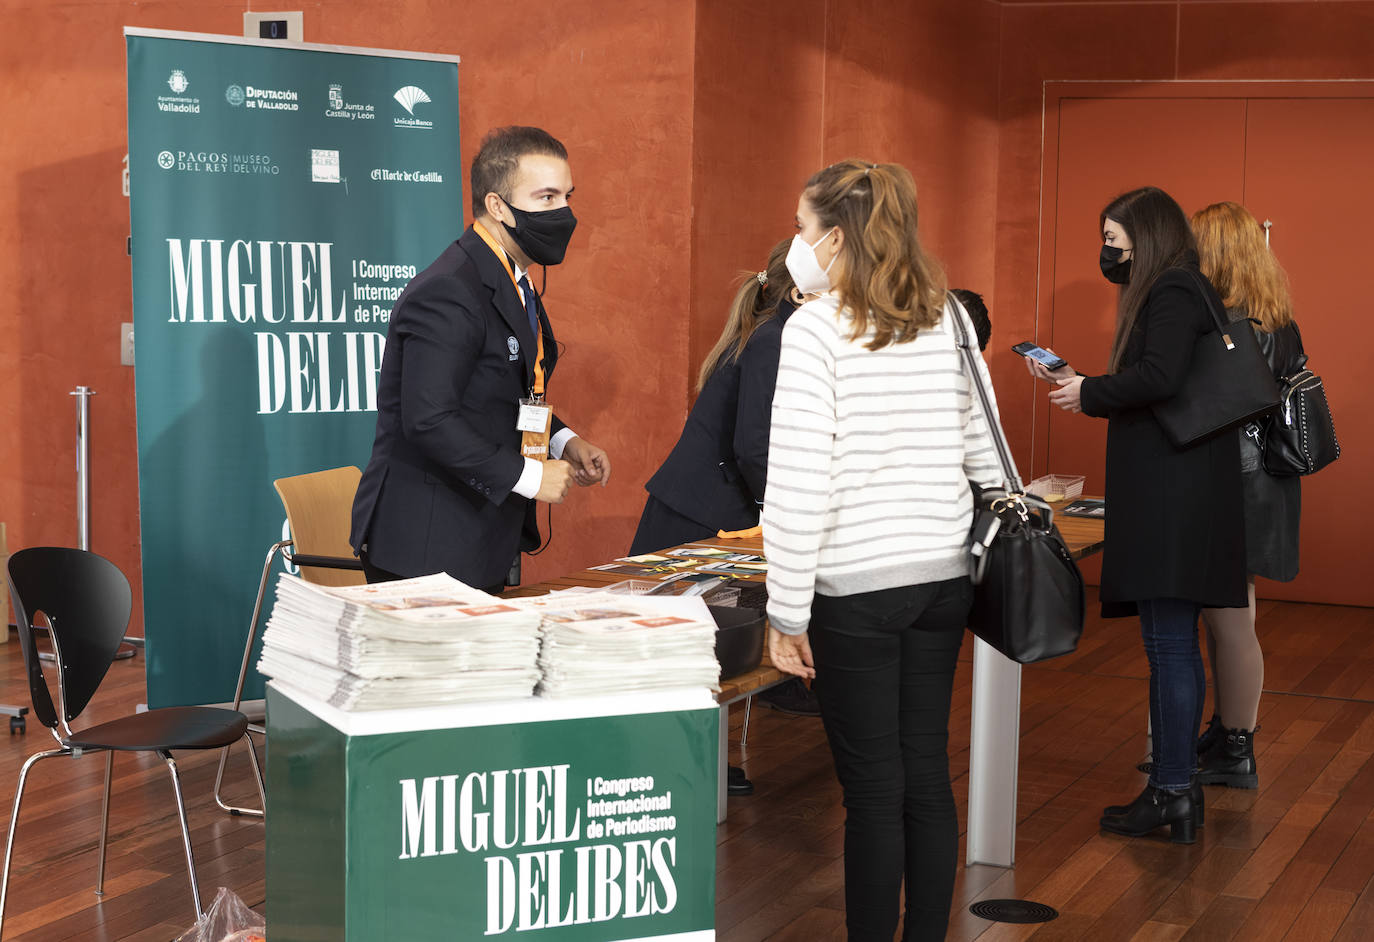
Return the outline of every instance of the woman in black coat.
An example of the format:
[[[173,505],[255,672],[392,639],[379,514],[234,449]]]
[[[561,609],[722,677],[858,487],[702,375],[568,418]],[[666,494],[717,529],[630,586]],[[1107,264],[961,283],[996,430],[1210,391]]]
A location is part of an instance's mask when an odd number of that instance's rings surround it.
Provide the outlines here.
[[[645,485],[649,495],[630,550],[631,555],[655,552],[688,542],[712,538],[720,531],[745,530],[757,525],[764,495],[773,393],[777,373],[782,326],[795,307],[791,294],[794,285],[784,263],[790,239],[774,247],[765,270],[748,277],[738,291],[720,338],[702,365],[697,396],[680,437],[667,459]]]
[[[1298,575],[1301,480],[1298,476],[1275,476],[1264,471],[1257,439],[1262,426],[1257,423],[1238,431],[1245,513],[1246,565],[1249,576],[1248,608],[1207,608],[1203,612],[1215,691],[1214,714],[1198,743],[1200,783],[1253,789],[1259,787],[1254,742],[1264,673],[1263,656],[1255,629],[1255,576],[1287,582]],[[1193,215],[1192,226],[1197,239],[1202,270],[1218,290],[1233,320],[1249,318],[1276,381],[1299,372],[1305,364],[1301,338],[1293,318],[1286,275],[1266,243],[1262,227],[1242,205],[1225,201],[1208,207]]]
[[[1153,765],[1147,786],[1131,805],[1108,806],[1100,823],[1106,830],[1138,837],[1168,823],[1173,841],[1192,844],[1202,812],[1202,794],[1192,775],[1206,684],[1196,629],[1201,608],[1244,607],[1247,603],[1239,445],[1235,434],[1222,434],[1184,448],[1173,447],[1151,409],[1177,395],[1193,366],[1193,353],[1200,338],[1216,330],[1201,291],[1216,292],[1199,277],[1195,243],[1185,215],[1174,200],[1158,188],[1146,187],[1119,196],[1099,217],[1104,243],[1099,262],[1105,277],[1122,287],[1109,373],[1087,378],[1065,367],[1051,373],[1027,357],[1032,374],[1058,383],[1050,400],[1065,410],[1107,418],[1106,493],[1109,504],[1100,592],[1104,617],[1139,614],[1150,671],[1150,713],[1154,748]]]

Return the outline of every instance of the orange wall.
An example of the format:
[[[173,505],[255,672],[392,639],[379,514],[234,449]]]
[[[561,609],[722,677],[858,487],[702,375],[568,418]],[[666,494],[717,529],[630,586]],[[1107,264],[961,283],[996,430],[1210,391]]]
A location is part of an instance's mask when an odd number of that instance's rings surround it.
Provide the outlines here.
[[[1004,423],[1019,461],[1029,477],[1033,404],[1045,391],[1035,387],[1013,354],[1000,352],[1016,340],[1036,336],[1041,210],[1042,103],[1047,80],[1280,80],[1374,78],[1374,1],[1354,0],[1348,2],[1197,0],[1122,3],[1099,0],[1054,3],[1006,1],[1002,6],[1000,74],[1000,128],[996,241],[997,285],[992,369]],[[1103,139],[1101,160],[1112,161],[1111,140]],[[1044,473],[1044,454],[1037,454],[1037,471]],[[1096,564],[1091,562],[1084,570],[1095,581]],[[1334,238],[1352,239],[1353,234],[1334,234]],[[1356,309],[1343,316],[1362,317]]]
[[[1045,80],[1331,79],[1374,76],[1374,1],[1314,2],[1307,0],[1248,2],[1201,0],[1126,3],[1103,0],[1022,3],[1009,0],[1002,5],[1000,120],[996,248],[998,304],[995,323],[997,350],[993,368],[1005,425],[1021,462],[1029,462],[1031,406],[1035,392],[1021,365],[1000,349],[1019,338],[1035,336],[1040,221],[1042,104]],[[1110,141],[1103,141],[1102,161],[1111,161]]]
[[[1035,333],[1042,83],[1047,79],[1374,77],[1374,2],[1016,2],[985,0],[696,0],[568,0],[556,5],[515,0],[499,5],[325,0],[304,6],[307,37],[316,42],[459,54],[465,166],[485,128],[514,121],[545,125],[570,145],[581,223],[566,265],[551,274],[548,302],[566,354],[550,391],[561,414],[611,452],[616,472],[608,489],[578,492],[554,512],[554,542],[548,553],[526,563],[526,579],[545,577],[599,560],[627,546],[643,500],[642,485],[677,438],[695,369],[718,333],[738,271],[758,268],[774,240],[789,236],[796,193],[810,172],[847,155],[904,162],[917,176],[927,246],[945,262],[952,283],[985,291],[994,317],[993,369],[1009,434],[1026,464],[1033,390],[1005,346]],[[123,25],[237,34],[243,2],[72,0],[0,36],[5,118],[0,152],[0,517],[10,525],[10,546],[75,543],[74,407],[67,393],[80,383],[98,390],[92,402],[92,543],[134,577],[139,572],[133,370],[118,366],[118,323],[131,319],[126,204],[118,188],[125,141]]]
[[[485,128],[510,123],[542,124],[570,147],[580,221],[566,265],[549,273],[549,306],[564,353],[550,396],[563,417],[612,454],[614,474],[609,488],[580,491],[554,511],[554,545],[525,566],[527,580],[579,568],[627,546],[638,514],[638,490],[675,436],[685,410],[687,260],[684,252],[690,227],[693,9],[677,0],[564,0],[555,7],[523,0],[494,5],[394,1],[305,4],[305,30],[311,42],[459,54],[463,163],[466,168]],[[75,544],[74,408],[67,392],[82,383],[98,390],[92,404],[92,548],[110,557],[138,583],[139,543],[132,369],[118,366],[118,324],[131,319],[127,204],[120,192],[121,159],[126,150],[124,25],[241,34],[242,2],[89,2],[54,4],[23,33],[7,29],[0,41],[6,121],[0,147],[0,411],[0,518],[9,524],[9,545]]]
[[[925,245],[946,264],[952,284],[992,292],[997,140],[997,72],[999,5],[991,0],[868,0],[839,4],[826,0],[760,0],[750,3],[703,0],[698,4],[693,169],[693,227],[690,376],[719,335],[740,272],[761,269],[774,242],[792,235],[796,200],[807,177],[827,164],[848,157],[902,163],[912,171],[918,185]]]

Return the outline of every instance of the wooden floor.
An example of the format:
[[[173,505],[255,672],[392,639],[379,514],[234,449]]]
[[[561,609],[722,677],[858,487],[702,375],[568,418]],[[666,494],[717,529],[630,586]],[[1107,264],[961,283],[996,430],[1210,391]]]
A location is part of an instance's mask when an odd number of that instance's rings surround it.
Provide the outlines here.
[[[1076,655],[1024,670],[1017,866],[1011,870],[981,866],[959,869],[950,940],[1010,940],[1374,940],[1374,617],[1374,610],[1261,602],[1260,625],[1268,672],[1257,740],[1261,786],[1258,792],[1208,788],[1207,823],[1194,846],[1102,834],[1096,826],[1102,805],[1134,797],[1144,780],[1133,768],[1145,753],[1146,668],[1134,621],[1091,621]],[[167,773],[157,760],[118,758],[104,902],[94,896],[102,757],[40,761],[30,777],[16,848],[4,938],[37,942],[128,939],[168,942],[194,921]],[[763,708],[754,710],[747,750],[737,747],[742,710],[732,713],[732,762],[744,764],[758,791],[734,801],[719,832],[717,929],[720,942],[812,942],[843,938],[842,810],[819,720],[788,717]],[[265,897],[262,823],[220,813],[210,798],[216,764],[211,756],[185,755],[182,768],[205,903],[224,885],[261,912]],[[967,643],[956,684],[950,758],[962,826],[967,788],[970,657]],[[118,662],[86,718],[95,723],[125,713],[143,698],[143,662]],[[968,914],[968,905],[984,898],[1027,898],[1059,909],[1059,919],[1036,927],[991,923]],[[23,757],[46,747],[47,731],[31,723],[28,735],[0,739],[0,824],[5,824]],[[0,650],[0,703],[28,703],[13,635]],[[230,796],[246,803],[254,797],[241,755],[231,781]]]

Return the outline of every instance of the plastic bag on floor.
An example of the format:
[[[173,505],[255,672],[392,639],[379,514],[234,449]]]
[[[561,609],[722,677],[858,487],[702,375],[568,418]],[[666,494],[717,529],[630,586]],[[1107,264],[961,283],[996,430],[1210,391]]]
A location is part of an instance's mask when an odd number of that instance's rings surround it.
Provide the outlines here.
[[[212,905],[195,925],[177,938],[174,942],[265,942],[266,930],[264,918],[252,910],[234,893],[227,888],[221,886]]]

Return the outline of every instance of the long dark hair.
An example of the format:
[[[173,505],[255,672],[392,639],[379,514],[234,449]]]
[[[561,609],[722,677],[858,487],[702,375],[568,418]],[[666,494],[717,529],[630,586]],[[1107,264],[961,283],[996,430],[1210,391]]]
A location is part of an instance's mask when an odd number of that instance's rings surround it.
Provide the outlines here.
[[[789,238],[778,243],[771,251],[765,271],[745,273],[733,301],[723,330],[712,350],[707,354],[699,372],[697,390],[701,390],[719,365],[725,362],[738,360],[754,331],[774,315],[781,300],[788,298],[793,288],[793,282],[785,263],[792,240]]]
[[[1186,215],[1174,199],[1158,187],[1148,186],[1129,191],[1115,198],[1102,210],[1099,220],[1099,234],[1106,220],[1111,219],[1120,225],[1132,243],[1130,281],[1120,289],[1117,323],[1108,370],[1117,372],[1139,313],[1151,288],[1162,273],[1171,268],[1189,265],[1196,268],[1196,243]]]
[[[857,340],[873,328],[873,338],[865,345],[870,351],[915,339],[918,330],[938,324],[944,305],[945,279],[939,263],[922,249],[917,232],[917,200],[915,183],[908,170],[897,164],[877,164],[849,158],[817,172],[808,181],[802,193],[824,228],[839,227],[844,233],[839,270],[834,286],[851,319],[851,340]]]

